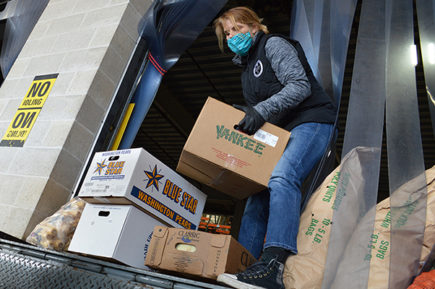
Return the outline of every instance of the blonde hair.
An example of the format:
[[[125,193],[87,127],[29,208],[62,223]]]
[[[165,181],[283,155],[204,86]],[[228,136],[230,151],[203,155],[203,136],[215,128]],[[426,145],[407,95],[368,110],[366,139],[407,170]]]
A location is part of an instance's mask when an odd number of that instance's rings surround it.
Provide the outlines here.
[[[267,26],[262,24],[263,19],[259,18],[257,14],[254,11],[247,7],[235,7],[228,10],[215,20],[213,24],[214,24],[215,32],[217,36],[218,40],[218,44],[221,51],[224,52],[224,47],[223,43],[225,38],[226,38],[223,26],[224,21],[228,20],[231,21],[234,26],[237,27],[236,22],[242,23],[247,25],[251,27],[256,27],[261,30],[266,34],[270,33],[269,32]]]

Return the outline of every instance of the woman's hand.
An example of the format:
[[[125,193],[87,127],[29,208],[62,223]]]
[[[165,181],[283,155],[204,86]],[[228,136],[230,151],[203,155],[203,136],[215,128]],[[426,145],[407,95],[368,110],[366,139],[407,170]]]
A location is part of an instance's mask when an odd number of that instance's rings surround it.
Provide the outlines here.
[[[248,134],[249,135],[253,135],[256,131],[262,127],[265,122],[265,119],[251,106],[246,106],[238,105],[234,104],[233,107],[234,107],[245,112],[245,116],[244,117],[238,124],[236,128],[237,129]]]

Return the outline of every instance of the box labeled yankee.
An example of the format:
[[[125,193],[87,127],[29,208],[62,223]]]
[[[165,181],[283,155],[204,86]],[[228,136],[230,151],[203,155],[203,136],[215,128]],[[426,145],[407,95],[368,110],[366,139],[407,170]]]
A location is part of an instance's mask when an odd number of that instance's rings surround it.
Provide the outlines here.
[[[174,228],[155,226],[152,238],[148,248],[148,253],[146,257],[145,265],[155,268],[198,276],[215,280],[220,273],[237,273],[243,271],[257,260],[239,243],[232,237],[228,235],[213,234],[205,232]]]
[[[272,172],[285,149],[290,137],[290,132],[266,122],[254,135],[250,136],[233,128],[244,116],[244,112],[236,109],[229,105],[209,97],[201,111],[184,147],[176,170],[181,173],[218,190],[239,199],[243,199],[266,188]]]
[[[175,172],[142,148],[115,151],[101,152],[95,154],[78,196],[90,203],[117,204],[133,204],[167,224],[171,226],[192,229],[197,229],[201,218],[207,196]]]

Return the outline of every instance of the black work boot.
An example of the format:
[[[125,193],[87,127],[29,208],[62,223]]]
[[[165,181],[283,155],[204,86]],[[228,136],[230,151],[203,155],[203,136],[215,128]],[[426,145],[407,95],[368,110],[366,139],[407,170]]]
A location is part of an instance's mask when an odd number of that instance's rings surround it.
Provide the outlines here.
[[[244,272],[240,273],[234,275],[225,273],[218,276],[217,281],[236,288],[241,289],[259,289],[263,288],[272,289],[284,289],[283,278],[284,264],[278,261],[277,258],[273,258],[266,262],[261,260],[248,267]]]

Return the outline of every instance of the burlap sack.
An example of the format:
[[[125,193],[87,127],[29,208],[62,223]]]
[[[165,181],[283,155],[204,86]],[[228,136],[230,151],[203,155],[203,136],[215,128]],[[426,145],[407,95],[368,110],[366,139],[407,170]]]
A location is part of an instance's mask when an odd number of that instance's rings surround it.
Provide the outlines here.
[[[301,216],[300,226],[298,234],[298,255],[287,258],[283,277],[285,289],[312,289],[321,288],[328,247],[332,216],[334,211],[333,206],[336,195],[336,189],[340,175],[340,167],[337,167],[324,181],[311,197],[304,212]],[[375,255],[365,260],[361,260],[361,264],[370,260],[370,278],[368,288],[388,288],[389,258],[389,239],[390,229],[388,225],[389,198],[376,205],[376,216],[373,242],[376,237]],[[427,212],[424,242],[421,258],[422,262],[426,259],[435,241],[435,166],[425,172],[428,185]],[[373,223],[369,220],[360,222],[361,232],[364,227]],[[333,287],[342,286],[338,277]],[[357,227],[352,238],[359,238]]]
[[[36,226],[32,232],[26,239],[27,242],[36,246],[48,249],[53,249],[57,251],[63,251],[67,250],[85,205],[84,201],[78,198],[74,198],[60,208],[57,212],[43,220],[41,223]]]
[[[352,255],[352,245],[344,250],[348,260],[354,259],[351,265],[344,262],[338,265],[337,276],[341,276],[346,273],[351,280],[354,273],[353,279],[360,278],[360,273],[364,270],[365,262],[370,262],[369,276],[367,288],[374,289],[383,289],[389,287],[390,267],[390,252],[391,242],[390,238],[391,230],[391,221],[390,198],[388,198],[377,204],[376,209],[376,214],[373,232],[371,236],[369,244],[361,244],[371,248],[371,254],[368,254],[358,262],[355,262],[356,257]],[[424,232],[423,245],[421,252],[420,263],[422,265],[429,255],[432,247],[435,243],[435,166],[426,171],[427,192],[426,207],[426,223]],[[366,216],[362,220],[354,232],[349,244],[358,244],[357,240],[362,239],[362,232],[367,232],[366,228],[372,224],[371,219]],[[336,278],[333,284],[333,288],[346,288],[346,284],[343,278]],[[416,187],[411,183],[418,180],[416,178],[398,189],[408,192],[407,187]],[[404,211],[402,220],[406,220],[407,211]],[[410,210],[414,206],[409,206]],[[405,193],[403,197],[407,197]],[[414,236],[409,237],[414,239]]]
[[[340,167],[338,167],[325,179],[318,189],[314,192],[301,216],[299,230],[297,240],[298,250],[298,254],[287,259],[283,276],[283,280],[286,288],[309,289],[321,288],[321,284],[327,253],[329,237],[333,212],[333,206],[336,195],[336,190],[340,174]]]

